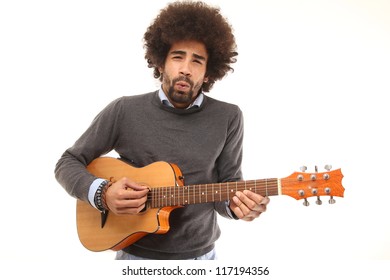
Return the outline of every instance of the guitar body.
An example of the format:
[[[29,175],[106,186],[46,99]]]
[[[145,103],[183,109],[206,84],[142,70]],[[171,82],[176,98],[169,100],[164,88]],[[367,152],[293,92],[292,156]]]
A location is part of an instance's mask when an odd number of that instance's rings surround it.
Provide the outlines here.
[[[161,234],[166,233],[169,229],[169,216],[171,211],[181,206],[157,208],[148,208],[144,211],[135,215],[116,215],[109,212],[103,227],[101,213],[87,202],[77,200],[76,213],[77,229],[80,241],[86,248],[92,251],[119,250],[128,246],[135,242],[144,236],[151,233],[156,234]],[[102,157],[96,159],[88,165],[87,169],[93,174],[98,177],[113,181],[126,177],[140,184],[148,185],[151,188],[155,188],[167,186],[184,185],[180,169],[176,165],[163,162],[156,162],[142,168],[136,168],[118,159],[106,157]]]

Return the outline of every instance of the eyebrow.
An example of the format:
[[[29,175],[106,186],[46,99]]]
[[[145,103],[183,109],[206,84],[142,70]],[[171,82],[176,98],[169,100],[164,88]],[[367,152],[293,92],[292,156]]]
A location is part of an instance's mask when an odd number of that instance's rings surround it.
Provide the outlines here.
[[[173,55],[177,54],[182,55],[186,55],[186,52],[181,50],[173,50],[175,51],[171,51],[170,54]],[[199,55],[195,53],[194,53],[191,55],[197,59],[201,60],[206,61],[206,58],[203,56]]]

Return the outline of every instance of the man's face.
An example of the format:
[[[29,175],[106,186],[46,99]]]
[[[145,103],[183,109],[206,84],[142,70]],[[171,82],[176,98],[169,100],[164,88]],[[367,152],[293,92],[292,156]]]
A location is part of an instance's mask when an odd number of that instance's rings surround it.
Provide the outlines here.
[[[185,109],[197,98],[203,82],[207,82],[207,77],[205,77],[207,65],[208,55],[204,44],[197,41],[178,41],[172,45],[167,55],[164,67],[159,70],[162,72],[162,89],[171,103],[177,108]]]

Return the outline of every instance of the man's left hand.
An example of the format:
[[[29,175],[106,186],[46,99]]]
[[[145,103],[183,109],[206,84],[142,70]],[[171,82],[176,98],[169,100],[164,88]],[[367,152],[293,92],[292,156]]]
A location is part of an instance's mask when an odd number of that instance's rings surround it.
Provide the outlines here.
[[[270,200],[268,197],[264,197],[260,195],[248,190],[238,191],[235,195],[230,201],[230,208],[238,218],[247,221],[251,221],[260,216],[261,213],[265,212],[268,204]]]

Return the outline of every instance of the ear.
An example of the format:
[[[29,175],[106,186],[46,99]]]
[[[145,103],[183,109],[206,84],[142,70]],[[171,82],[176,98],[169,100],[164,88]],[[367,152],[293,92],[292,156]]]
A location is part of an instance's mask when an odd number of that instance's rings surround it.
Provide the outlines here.
[[[163,68],[162,67],[158,67],[158,69],[161,75],[163,72]]]
[[[204,83],[207,83],[209,79],[207,78],[209,77],[204,77]]]

